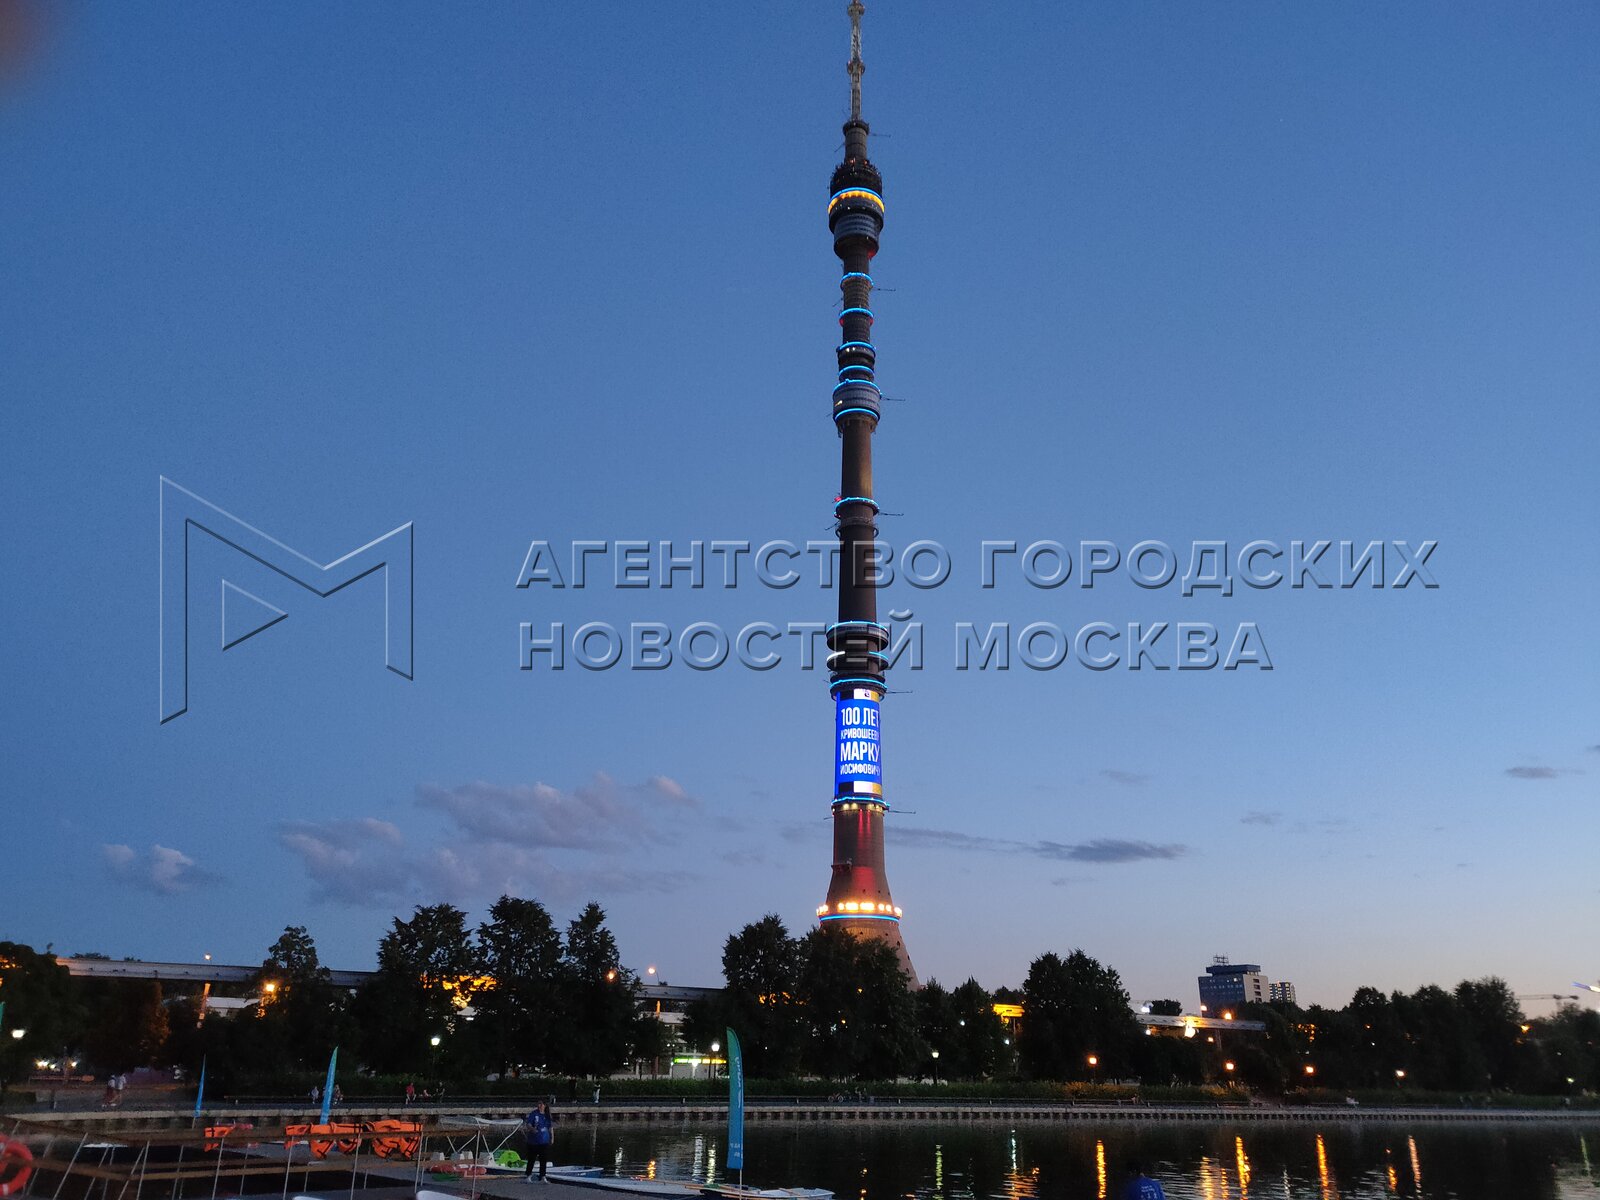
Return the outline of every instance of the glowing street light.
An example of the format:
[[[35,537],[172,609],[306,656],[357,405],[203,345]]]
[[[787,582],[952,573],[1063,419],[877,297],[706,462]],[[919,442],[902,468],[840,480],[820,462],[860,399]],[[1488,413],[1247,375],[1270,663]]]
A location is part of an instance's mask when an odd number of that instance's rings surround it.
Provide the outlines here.
[[[436,1049],[441,1045],[442,1039],[440,1035],[433,1035],[430,1039],[430,1046]]]
[[[1304,1067],[1304,1073],[1308,1076],[1314,1076],[1316,1072],[1316,1068],[1311,1064],[1306,1064]]]
[[[1223,1063],[1225,1071],[1231,1073],[1235,1071],[1236,1065],[1231,1059]]]
[[[26,1030],[23,1028],[12,1028],[11,1035],[15,1040],[20,1040],[26,1035]]]

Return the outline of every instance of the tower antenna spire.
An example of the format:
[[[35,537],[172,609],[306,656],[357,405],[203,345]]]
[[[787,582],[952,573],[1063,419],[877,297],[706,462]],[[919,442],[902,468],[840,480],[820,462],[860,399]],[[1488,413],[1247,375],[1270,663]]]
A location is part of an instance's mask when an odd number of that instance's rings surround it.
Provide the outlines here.
[[[861,18],[865,11],[865,5],[859,0],[851,0],[847,9],[851,23],[851,56],[847,66],[851,81],[851,121],[861,121],[861,80],[865,67],[861,52]]]

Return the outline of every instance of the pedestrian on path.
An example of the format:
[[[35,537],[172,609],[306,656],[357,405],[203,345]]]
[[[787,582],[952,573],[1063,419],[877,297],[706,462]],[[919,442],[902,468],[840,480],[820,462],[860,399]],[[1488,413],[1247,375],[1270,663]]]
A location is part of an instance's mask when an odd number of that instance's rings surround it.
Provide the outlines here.
[[[525,1116],[522,1126],[527,1148],[524,1181],[531,1181],[533,1168],[536,1160],[539,1170],[538,1179],[540,1183],[548,1183],[547,1173],[550,1148],[553,1143],[553,1122],[547,1103],[541,1102]]]

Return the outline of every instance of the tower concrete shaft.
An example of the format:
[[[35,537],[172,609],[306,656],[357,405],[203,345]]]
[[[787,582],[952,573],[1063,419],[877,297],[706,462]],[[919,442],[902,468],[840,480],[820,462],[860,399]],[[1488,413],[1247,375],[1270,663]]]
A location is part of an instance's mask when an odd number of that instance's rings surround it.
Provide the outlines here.
[[[838,380],[833,389],[832,417],[841,441],[841,487],[834,511],[840,543],[838,620],[828,628],[830,687],[836,709],[836,755],[832,878],[818,919],[893,946],[906,973],[916,978],[900,932],[901,913],[890,893],[884,862],[884,800],[879,717],[885,692],[889,630],[877,620],[876,519],[879,507],[873,496],[872,446],[881,411],[881,394],[875,381],[876,353],[872,340],[871,265],[877,252],[885,213],[882,178],[867,156],[868,125],[860,116],[860,79],[865,70],[860,51],[860,19],[865,10],[859,0],[848,5],[851,22],[851,116],[844,126],[845,158],[832,174],[828,212],[835,252],[842,264]]]

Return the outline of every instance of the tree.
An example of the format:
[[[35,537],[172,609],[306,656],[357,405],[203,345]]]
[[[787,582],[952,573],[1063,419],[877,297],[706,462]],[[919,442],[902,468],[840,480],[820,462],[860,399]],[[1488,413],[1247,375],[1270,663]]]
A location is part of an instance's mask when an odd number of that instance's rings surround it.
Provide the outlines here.
[[[1150,1002],[1149,1008],[1152,1015],[1175,1016],[1182,1016],[1183,1008],[1181,1001],[1173,999],[1158,999]]]
[[[995,998],[971,977],[950,994],[956,1027],[950,1049],[950,1077],[977,1080],[1003,1075],[1010,1071],[1015,1057],[1002,1020],[994,1011]]]
[[[478,993],[474,1003],[479,1033],[490,1059],[503,1074],[526,1068],[540,1069],[550,1060],[557,1031],[555,1027],[561,1013],[562,940],[547,910],[537,901],[504,895],[489,909],[489,921],[479,925],[478,938],[480,970],[494,983]]]
[[[954,1077],[952,1048],[958,1026],[951,994],[935,979],[930,978],[914,996],[917,1015],[917,1032],[929,1058],[917,1065],[917,1073],[929,1072],[937,1079],[941,1077],[947,1080]],[[944,1059],[942,1076],[940,1070],[941,1063],[931,1056],[936,1052]]]
[[[1518,1077],[1520,1032],[1525,1018],[1512,990],[1505,980],[1492,976],[1477,980],[1460,982],[1455,989],[1455,997],[1467,1034],[1475,1043],[1483,1061],[1484,1077],[1474,1086],[1510,1088]]]
[[[1531,1058],[1526,1087],[1540,1092],[1570,1095],[1600,1090],[1600,1011],[1582,1008],[1575,1004],[1567,1003],[1560,1006],[1552,1017],[1530,1023]]]
[[[1276,1004],[1252,1003],[1242,1007],[1238,1015],[1241,1019],[1261,1022],[1265,1027],[1261,1033],[1239,1036],[1229,1035],[1230,1041],[1224,1052],[1236,1063],[1237,1079],[1253,1088],[1277,1094],[1303,1083],[1303,1069],[1306,1061],[1304,1041],[1294,1024]]]
[[[829,1078],[889,1079],[904,1073],[920,1062],[926,1050],[916,1035],[916,1005],[894,950],[880,941],[857,937],[829,924],[812,930],[801,942],[800,994],[807,1034],[805,1061],[809,1070]]]
[[[1342,1072],[1349,1082],[1368,1087],[1395,1086],[1397,1081],[1396,1070],[1407,1070],[1408,1048],[1403,1028],[1391,1000],[1376,988],[1362,987],[1356,990],[1344,1011],[1346,1035],[1342,1040]]]
[[[273,944],[251,984],[262,998],[256,1027],[250,1031],[261,1044],[255,1056],[266,1060],[259,1065],[304,1068],[321,1066],[341,1039],[345,1005],[343,995],[332,985],[330,972],[321,965],[314,941],[304,926],[289,926]]]
[[[803,1026],[797,1002],[801,961],[800,943],[792,937],[780,917],[770,914],[728,937],[722,956],[726,1003],[715,1013],[708,1011],[698,1014],[697,1026],[712,1020],[722,1021],[739,1033],[747,1070],[754,1077],[781,1078],[797,1072],[803,1047]],[[724,1036],[719,1026],[714,1037]]]
[[[0,1002],[5,1003],[3,1025],[0,1029],[0,1092],[12,1080],[26,1078],[31,1061],[42,1054],[54,1058],[78,1033],[82,1014],[73,997],[68,972],[49,954],[38,954],[26,945],[0,941]],[[25,1033],[21,1039],[11,1037],[11,1032],[20,1029]]]
[[[453,1048],[435,1051],[431,1044],[435,1036],[446,1042],[455,1026],[455,1019],[471,994],[463,986],[476,978],[474,970],[476,954],[465,925],[465,913],[447,904],[417,907],[410,921],[396,919],[379,944],[377,972],[359,990],[351,1008],[361,1035],[361,1054],[367,1065],[384,1072],[437,1072],[450,1058]]]
[[[637,1003],[638,983],[633,974],[622,967],[614,936],[605,926],[605,912],[593,901],[568,926],[561,958],[563,1005],[559,1026],[554,1032],[553,1063],[567,1073],[589,1075],[609,1073],[626,1063],[640,1034]]]
[[[1111,1076],[1129,1072],[1137,1029],[1128,998],[1117,972],[1077,949],[1064,960],[1050,952],[1032,962],[1024,987],[1025,1016],[1022,1028],[1020,1054],[1024,1070],[1034,1078],[1069,1080]],[[1093,1068],[1087,1060],[1092,1056],[1098,1060]]]

